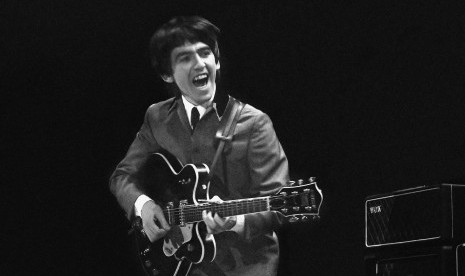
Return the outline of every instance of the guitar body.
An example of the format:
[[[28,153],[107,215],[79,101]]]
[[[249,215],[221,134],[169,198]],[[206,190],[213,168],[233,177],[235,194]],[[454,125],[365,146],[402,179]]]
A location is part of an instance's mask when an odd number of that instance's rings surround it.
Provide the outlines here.
[[[183,229],[180,227],[183,231],[189,232],[193,235],[189,240],[185,240],[183,244],[177,248],[174,254],[167,256],[165,253],[166,239],[161,239],[152,243],[148,239],[143,231],[141,219],[139,217],[137,222],[133,225],[136,248],[143,270],[149,275],[170,276],[184,276],[188,275],[193,265],[205,261],[213,261],[216,253],[216,245],[213,236],[207,233],[205,224],[201,222],[191,224]]]
[[[136,250],[138,258],[141,264],[142,269],[146,275],[152,275],[169,276],[176,275],[183,276],[188,275],[192,265],[193,264],[186,259],[184,260],[166,256],[161,248],[163,247],[163,239],[151,243],[142,228],[142,222],[140,218],[137,218],[137,221],[133,225],[133,232]]]
[[[189,240],[189,237],[186,238],[184,243],[177,249],[174,255],[177,259],[181,259],[185,258],[191,262],[196,264],[200,263],[204,261],[213,261],[216,254],[216,246],[215,241],[213,235],[208,234],[205,223],[201,222],[195,222],[197,223],[189,224],[185,227],[180,227],[182,231],[192,235]],[[165,241],[163,249],[166,250],[166,243]]]
[[[319,210],[323,200],[323,194],[312,177],[309,183],[304,184],[303,180],[298,180],[298,185],[290,184],[290,186],[284,187],[275,195],[225,201],[218,203],[204,201],[210,199],[208,183],[207,179],[209,172],[208,166],[204,164],[197,165],[191,164],[183,165],[169,153],[161,152],[152,154],[136,178],[141,182],[142,191],[156,201],[158,205],[163,206],[163,214],[172,228],[164,238],[152,243],[148,239],[143,230],[141,218],[137,218],[133,224],[132,232],[134,233],[138,256],[147,275],[172,276],[186,276],[195,264],[203,262],[212,262],[216,255],[216,247],[214,236],[208,233],[205,224],[202,220],[202,211],[206,210],[224,217],[268,211],[276,211],[284,215],[287,221],[291,223],[319,219]]]
[[[184,276],[188,274],[193,265],[205,261],[213,261],[216,254],[216,245],[213,235],[207,233],[206,225],[202,222],[184,223],[174,216],[164,214],[171,226],[171,230],[166,237],[152,243],[148,239],[143,230],[141,218],[137,218],[133,225],[134,237],[140,261],[145,272],[149,275],[172,276]],[[204,183],[209,172],[208,168],[205,164],[197,165],[189,164],[184,166],[168,152],[152,154],[142,169],[139,176],[144,188],[144,192],[152,198],[161,206],[166,206],[167,210],[181,209],[185,205],[197,205],[199,201],[208,199],[208,184]]]

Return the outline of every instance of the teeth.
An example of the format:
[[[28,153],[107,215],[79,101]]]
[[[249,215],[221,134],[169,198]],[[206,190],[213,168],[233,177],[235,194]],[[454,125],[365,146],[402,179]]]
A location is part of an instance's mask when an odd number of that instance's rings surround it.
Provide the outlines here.
[[[195,77],[194,80],[195,81],[199,81],[207,78],[207,75],[206,74],[202,74],[200,75]]]

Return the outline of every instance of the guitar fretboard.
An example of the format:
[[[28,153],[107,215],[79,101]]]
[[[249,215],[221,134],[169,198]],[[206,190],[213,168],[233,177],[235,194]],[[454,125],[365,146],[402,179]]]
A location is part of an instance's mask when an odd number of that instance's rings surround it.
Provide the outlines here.
[[[211,211],[213,214],[217,213],[222,217],[226,217],[247,214],[261,212],[270,210],[269,197],[261,197],[255,198],[226,201],[221,203],[203,203],[196,205],[187,205],[174,208],[170,210],[166,209],[164,211],[166,217],[174,224],[192,223],[202,221],[202,214],[203,210]]]

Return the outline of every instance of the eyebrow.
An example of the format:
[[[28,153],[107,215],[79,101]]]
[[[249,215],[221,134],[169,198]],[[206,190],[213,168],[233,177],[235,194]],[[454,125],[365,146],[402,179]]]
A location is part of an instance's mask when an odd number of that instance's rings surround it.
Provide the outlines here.
[[[180,52],[175,55],[174,60],[178,60],[181,56],[186,55],[187,55],[193,52],[194,51],[189,50],[185,50]],[[212,51],[211,50],[209,46],[203,46],[199,48],[196,51],[196,52],[201,51],[208,50]]]

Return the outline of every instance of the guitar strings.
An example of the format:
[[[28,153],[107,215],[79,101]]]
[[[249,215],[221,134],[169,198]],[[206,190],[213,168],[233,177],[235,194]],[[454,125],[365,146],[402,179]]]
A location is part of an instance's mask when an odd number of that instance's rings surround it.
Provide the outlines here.
[[[210,203],[204,203],[196,205],[192,204],[186,205],[181,208],[164,209],[163,211],[165,215],[172,218],[177,224],[181,219],[186,221],[186,223],[200,221],[202,220],[202,214],[203,210],[209,210],[217,212],[221,212],[223,216],[227,217],[231,215],[254,213],[268,210],[269,200],[280,198],[294,198],[299,195],[294,194],[284,196],[282,195],[271,196],[263,198],[259,198],[245,199],[232,202],[222,202],[218,203],[214,202]]]
[[[268,206],[267,201],[262,201],[264,202],[257,202],[250,204],[250,203],[245,205],[241,204],[236,204],[233,206],[229,205],[229,206],[218,205],[214,204],[202,205],[194,205],[186,206],[183,208],[166,209],[165,208],[164,213],[176,214],[180,214],[181,212],[185,214],[188,214],[197,212],[201,213],[204,210],[227,211],[237,210],[241,210],[256,209],[263,206]]]
[[[166,208],[165,206],[164,212],[168,212],[168,210],[171,212],[175,212],[179,210],[183,210],[185,211],[189,209],[190,208],[195,208],[197,209],[202,207],[217,206],[222,206],[226,208],[238,208],[235,206],[230,206],[233,205],[237,205],[244,204],[244,203],[248,205],[261,204],[268,201],[268,199],[285,198],[297,197],[299,195],[290,195],[286,196],[272,196],[265,198],[252,199],[248,199],[240,200],[232,202],[227,201],[223,202],[218,202],[202,203],[197,205],[193,204],[185,205],[184,207],[180,208],[179,207],[173,208]]]
[[[228,217],[234,214],[251,213],[257,212],[264,211],[268,210],[268,206],[267,202],[263,201],[264,202],[259,202],[255,203],[251,206],[238,206],[238,208],[233,206],[228,207],[224,206],[219,206],[215,205],[205,206],[203,207],[212,207],[206,209],[210,209],[209,210],[222,213],[222,216]],[[193,206],[193,208],[187,209],[183,212],[177,211],[169,214],[166,212],[164,213],[168,216],[170,215],[175,216],[175,222],[181,222],[176,220],[176,218],[182,215],[182,219],[187,223],[191,222],[200,221],[202,220],[202,214],[203,210],[195,208],[199,206]],[[182,220],[179,217],[178,220]]]

